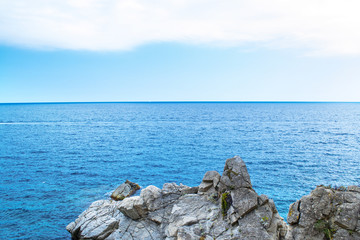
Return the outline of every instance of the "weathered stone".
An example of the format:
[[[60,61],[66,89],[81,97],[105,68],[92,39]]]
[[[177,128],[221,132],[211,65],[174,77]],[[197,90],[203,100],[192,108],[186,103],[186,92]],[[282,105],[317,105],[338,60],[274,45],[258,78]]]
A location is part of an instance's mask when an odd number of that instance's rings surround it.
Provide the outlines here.
[[[140,187],[139,185],[128,180],[126,180],[126,182],[122,184],[111,194],[111,198],[115,200],[123,200],[123,199],[132,195],[139,189],[140,189]]]
[[[360,202],[360,194],[353,194],[358,192],[344,192],[342,193],[343,195],[343,202],[346,203],[356,203]]]
[[[299,222],[300,215],[299,208],[300,201],[296,201],[296,202],[290,205],[289,211],[287,217],[287,222],[290,224],[295,224]]]
[[[323,219],[330,214],[332,207],[331,201],[334,194],[331,189],[327,189],[323,187],[319,187],[312,191],[310,195],[302,197],[300,201],[301,201],[300,208],[300,213],[299,225],[306,227],[313,226],[314,220],[319,219]]]
[[[171,214],[169,220],[169,224],[165,231],[165,233],[168,237],[172,237],[176,236],[177,232],[180,227],[185,226],[192,225],[202,220],[206,220],[213,217],[218,213],[211,210],[211,209],[216,207],[216,205],[206,200],[206,196],[194,195],[190,195],[185,195],[179,198],[173,206],[171,210]]]
[[[268,204],[266,204],[256,209],[255,213],[258,217],[260,221],[261,225],[263,225],[265,229],[268,229],[273,221],[272,222],[274,214],[272,210],[272,207]]]
[[[209,194],[216,192],[216,187],[220,180],[220,175],[218,172],[214,171],[209,171],[207,172],[206,172],[203,178],[198,190],[200,193],[209,192]]]
[[[228,159],[227,158],[223,173],[220,179],[221,189],[222,191],[227,190],[234,190],[240,188],[252,188],[250,177],[247,170],[246,166],[244,162],[239,156],[235,156],[234,158]]]
[[[147,210],[143,200],[140,196],[134,196],[136,197],[132,197],[124,199],[119,206],[120,211],[125,215],[134,220],[138,219],[145,216],[147,212]]]
[[[202,182],[199,186],[199,190],[197,191],[201,192],[205,192],[208,191],[212,186],[213,188],[213,183],[211,182]]]
[[[146,207],[149,211],[154,211],[162,207],[162,202],[161,198],[162,194],[160,189],[155,186],[151,185],[141,191],[140,196],[143,200]]]
[[[263,206],[256,209],[248,214],[244,215],[243,218],[238,219],[239,228],[241,231],[240,236],[236,239],[268,239],[266,240],[275,239],[279,239],[277,238],[272,238],[268,231],[267,230],[271,224],[272,220],[272,212],[271,207],[267,204]]]
[[[334,233],[333,238],[335,240],[359,240],[360,238],[360,234],[359,234],[356,232],[351,231],[343,229],[340,229],[335,232],[337,233]]]
[[[165,183],[163,186],[162,191],[161,189],[162,194],[166,195],[167,194],[180,194],[182,189],[188,188],[187,186],[183,185],[178,185],[175,183]]]
[[[277,213],[273,213],[270,224],[269,225],[267,229],[268,234],[273,238],[271,239],[284,239],[287,233],[288,229],[288,228],[282,217],[276,212]]]
[[[234,208],[233,206],[230,206],[229,211],[228,209],[227,213],[229,217],[230,223],[231,225],[235,225],[240,217],[241,217]]]
[[[135,209],[138,215],[142,218],[143,218],[147,215],[148,211],[147,207],[146,206],[143,198],[139,197],[134,197],[133,206]]]
[[[158,209],[160,210],[149,212],[149,213],[147,217],[150,220],[156,223],[157,224],[161,224],[163,222],[164,218],[164,211],[165,213],[164,209]]]
[[[258,207],[258,201],[257,203],[258,196],[254,190],[246,188],[241,188],[231,192],[232,201],[232,205],[237,213],[238,213],[240,217],[241,217]]]
[[[260,206],[265,204],[268,203],[269,199],[267,195],[261,194],[258,199],[258,205],[260,205]]]
[[[70,232],[71,232],[75,229],[76,225],[76,223],[74,222],[69,223],[66,227],[66,230]]]
[[[140,215],[139,215],[134,207],[134,198],[136,198],[137,197],[133,197],[131,198],[127,198],[122,201],[119,207],[120,211],[127,216],[134,220],[139,219],[140,217]]]
[[[122,215],[119,210],[119,206],[120,202],[113,201],[109,200],[101,200],[95,202],[73,222],[69,224],[66,228],[72,235],[72,239],[93,239],[99,236],[104,236],[104,238],[112,233],[118,225]]]
[[[360,207],[360,202],[358,203],[345,203],[340,206],[339,205],[335,219],[335,223],[341,227],[350,230],[355,230],[357,223],[358,219],[358,215]]]
[[[319,186],[308,195],[301,198],[299,202],[299,207],[296,207],[297,203],[294,203],[290,206],[289,213],[292,212],[292,216],[297,214],[301,217],[298,222],[293,218],[288,217],[288,223],[291,224],[288,228],[286,236],[286,240],[295,239],[295,240],[306,239],[312,240],[333,239],[360,239],[360,232],[357,226],[359,222],[360,200],[360,193],[356,191],[343,191],[344,188],[338,189],[334,189],[322,186]],[[298,213],[296,213],[296,209],[298,209]]]
[[[187,194],[197,194],[199,190],[199,187],[189,187],[187,188],[181,189],[181,191],[180,191],[182,195]]]
[[[189,187],[181,184],[179,185],[175,184],[177,183],[166,183],[163,185],[163,189],[161,191],[161,206],[164,207],[165,207],[175,202],[178,198],[182,196],[182,190],[190,189],[189,188]]]
[[[216,179],[220,179],[221,176],[220,175],[217,171],[209,171],[207,172],[206,172],[202,180],[204,182],[211,182],[211,183]]]

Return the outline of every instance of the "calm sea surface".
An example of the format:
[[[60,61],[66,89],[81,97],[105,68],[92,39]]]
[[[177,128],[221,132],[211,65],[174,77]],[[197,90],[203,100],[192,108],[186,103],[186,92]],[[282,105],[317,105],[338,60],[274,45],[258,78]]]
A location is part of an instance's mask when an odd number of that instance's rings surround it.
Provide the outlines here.
[[[274,199],[280,214],[285,218],[290,203],[309,193],[318,184],[349,185],[360,185],[360,104],[354,103],[94,103],[82,104],[0,104],[0,219],[1,239],[70,239],[65,226],[72,221],[95,200],[108,198],[110,192],[127,179],[134,181],[145,187],[152,184],[161,188],[164,182],[173,182],[194,186],[200,183],[204,173],[209,170],[218,170],[221,174],[226,159],[239,154],[246,162],[254,188],[260,194],[265,194]]]

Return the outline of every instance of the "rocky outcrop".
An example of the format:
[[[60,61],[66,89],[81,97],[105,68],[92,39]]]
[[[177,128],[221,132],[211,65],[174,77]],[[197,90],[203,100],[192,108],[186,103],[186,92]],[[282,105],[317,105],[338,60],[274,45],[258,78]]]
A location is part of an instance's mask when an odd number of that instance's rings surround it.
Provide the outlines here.
[[[274,202],[265,195],[258,195],[254,190],[245,163],[239,156],[227,160],[222,175],[215,171],[210,171],[205,174],[199,187],[190,187],[173,183],[165,183],[162,189],[152,186],[147,187],[141,191],[140,196],[128,197],[121,201],[103,200],[95,202],[73,222],[66,227],[74,239],[177,239],[181,240],[194,239],[208,240],[249,239],[327,239],[359,239],[360,222],[359,217],[360,191],[358,187],[352,186],[343,191],[327,188],[322,186],[317,188],[308,196],[304,197],[290,206],[287,225],[277,212]]]
[[[296,202],[290,205],[287,221],[289,225],[289,230],[286,239],[305,240],[309,239],[314,240],[332,239],[351,240],[360,239],[360,188],[356,186],[333,188],[329,186],[319,186],[308,195],[303,197]]]

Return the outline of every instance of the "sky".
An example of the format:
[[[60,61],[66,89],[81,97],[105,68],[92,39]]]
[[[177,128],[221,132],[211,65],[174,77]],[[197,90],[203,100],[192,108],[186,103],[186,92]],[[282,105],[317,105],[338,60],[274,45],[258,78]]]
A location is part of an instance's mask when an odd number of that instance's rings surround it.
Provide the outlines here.
[[[360,101],[360,26],[360,1],[318,0],[248,0],[206,0],[31,0],[0,0],[0,103],[23,102],[85,102],[108,101],[352,101]]]

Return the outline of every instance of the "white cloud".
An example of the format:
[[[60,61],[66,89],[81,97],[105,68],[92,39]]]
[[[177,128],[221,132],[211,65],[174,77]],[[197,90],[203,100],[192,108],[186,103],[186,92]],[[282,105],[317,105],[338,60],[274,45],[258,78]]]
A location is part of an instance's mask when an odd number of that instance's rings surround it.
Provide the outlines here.
[[[358,12],[360,5],[359,0],[264,0],[229,0],[225,1],[215,0],[76,0],[0,0],[0,42],[7,44],[41,48],[79,49],[94,50],[127,50],[142,44],[154,42],[182,42],[196,44],[208,44],[232,46],[255,42],[261,46],[281,48],[285,47],[294,48],[307,48],[309,54],[332,55],[360,55],[360,16]]]

